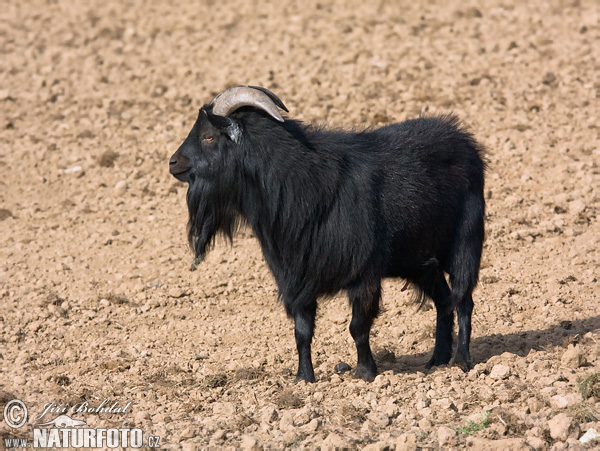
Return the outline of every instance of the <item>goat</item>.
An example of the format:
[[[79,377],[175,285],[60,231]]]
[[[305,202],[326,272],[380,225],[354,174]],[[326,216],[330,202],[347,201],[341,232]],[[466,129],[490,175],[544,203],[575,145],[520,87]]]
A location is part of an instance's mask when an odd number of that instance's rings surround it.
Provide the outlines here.
[[[472,367],[469,349],[473,306],[472,292],[477,283],[484,236],[484,149],[453,115],[423,117],[364,131],[329,130],[282,117],[279,110],[289,111],[275,94],[262,87],[238,86],[226,90],[201,109],[192,130],[169,161],[171,175],[189,184],[187,196],[189,215],[188,240],[200,262],[220,232],[231,240],[241,223],[249,224],[259,241],[267,263],[274,276],[287,313],[293,319],[299,363],[296,380],[314,381],[311,349],[318,298],[346,290],[353,313],[349,328],[357,349],[356,377],[371,381],[378,372],[369,344],[370,329],[380,309],[381,279],[391,276],[412,281],[421,300],[429,296],[436,306],[437,318],[434,350],[426,368],[451,362],[453,351],[452,335],[455,309],[458,317],[458,343],[453,362],[467,371]],[[449,274],[450,289],[444,273]]]

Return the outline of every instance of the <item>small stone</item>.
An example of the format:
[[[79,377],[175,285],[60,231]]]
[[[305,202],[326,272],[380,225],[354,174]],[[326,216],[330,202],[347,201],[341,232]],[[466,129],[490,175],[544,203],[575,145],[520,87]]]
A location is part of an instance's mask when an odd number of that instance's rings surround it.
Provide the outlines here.
[[[539,437],[536,437],[530,435],[526,437],[526,440],[527,444],[537,450],[538,449],[545,449],[547,445],[545,441]]]
[[[335,365],[334,370],[337,373],[343,373],[348,371],[351,370],[351,366],[344,362],[340,362]]]
[[[391,404],[387,404],[383,407],[382,412],[388,416],[390,418],[394,418],[398,416],[400,412],[400,408],[397,404],[393,403]]]
[[[570,344],[567,349],[563,354],[561,358],[561,365],[571,368],[577,368],[582,366],[587,362],[583,355],[582,351],[579,346],[574,345]]]
[[[180,298],[187,295],[188,293],[185,289],[178,287],[174,287],[170,289],[169,288],[168,294],[170,297],[175,298]]]
[[[382,389],[387,387],[390,386],[390,381],[387,375],[386,375],[381,374],[376,376],[372,383],[372,385],[378,389]]]
[[[98,157],[97,161],[100,166],[108,168],[109,167],[113,167],[115,161],[118,157],[120,155],[112,150],[107,150],[104,152]]]
[[[309,422],[305,425],[303,426],[302,430],[309,433],[316,432],[320,425],[320,422],[316,417]]]
[[[507,379],[510,375],[511,373],[511,369],[507,365],[497,364],[495,365],[494,365],[490,373],[490,378],[497,380]]]
[[[556,409],[563,409],[577,404],[583,401],[582,396],[578,393],[570,393],[566,395],[555,395],[550,398],[550,406]]]
[[[579,428],[575,422],[569,416],[564,413],[560,413],[548,421],[548,425],[551,437],[556,440],[560,440],[564,441],[571,437],[579,437]]]
[[[294,420],[293,415],[291,411],[285,411],[281,417],[279,424],[279,429],[283,431],[287,431],[293,429],[294,427]]]
[[[568,405],[568,401],[567,401],[565,396],[561,395],[555,395],[550,398],[550,406],[553,408],[558,409],[562,409],[567,407]]]
[[[4,220],[9,218],[13,216],[11,211],[7,209],[0,209],[0,221],[4,221]]]
[[[82,172],[83,170],[81,166],[78,165],[64,170],[64,173],[71,174],[76,174]]]
[[[583,444],[587,444],[593,441],[600,441],[600,433],[596,430],[597,429],[591,428],[578,440]]]
[[[402,433],[397,439],[395,443],[396,450],[412,450],[416,449],[417,438],[415,433]]]
[[[421,410],[429,406],[431,402],[429,398],[423,395],[419,395],[417,398],[416,405],[417,410]]]
[[[445,411],[449,411],[452,410],[456,412],[458,409],[454,403],[448,398],[443,398],[438,400],[436,404]]]
[[[79,133],[77,136],[78,139],[90,139],[95,138],[95,135],[91,130],[87,129]]]
[[[551,86],[555,86],[557,82],[557,78],[555,74],[551,72],[547,72],[542,79],[542,83]]]
[[[585,210],[586,206],[586,205],[582,200],[578,199],[569,203],[569,212],[574,215],[577,215]]]
[[[389,417],[384,413],[382,412],[372,412],[367,415],[367,419],[373,422],[374,423],[376,427],[381,428],[387,427],[389,425],[390,421]]]
[[[243,435],[241,441],[240,447],[244,450],[250,450],[252,451],[262,449],[259,445],[258,440],[254,437],[250,435]]]
[[[187,427],[182,431],[181,436],[180,434],[181,439],[189,439],[194,437],[195,436],[195,432],[193,428],[191,427]]]
[[[298,437],[299,437],[296,431],[297,430],[290,430],[280,435],[282,443],[290,443],[298,441]],[[281,432],[283,431],[278,431]]]
[[[437,431],[438,441],[439,446],[443,448],[453,444],[456,440],[456,432],[455,430],[445,426],[441,426]]]
[[[307,407],[304,407],[298,411],[294,417],[293,423],[297,426],[301,426],[307,424],[311,419],[311,414],[312,414],[311,410]]]
[[[425,418],[423,418],[418,421],[418,427],[423,430],[426,431],[432,428],[432,422]]]
[[[348,448],[349,442],[341,436],[337,434],[332,432],[325,439],[322,444],[321,449],[339,449]]]
[[[212,438],[215,440],[220,440],[225,436],[226,432],[224,429],[217,429],[213,435]],[[189,436],[188,438],[190,438]]]
[[[373,421],[369,419],[366,419],[363,423],[361,427],[360,431],[362,435],[367,436],[373,434],[377,431],[377,427]]]
[[[118,196],[121,196],[125,194],[127,190],[127,182],[124,180],[120,180],[122,181],[117,182],[114,188],[114,194]]]

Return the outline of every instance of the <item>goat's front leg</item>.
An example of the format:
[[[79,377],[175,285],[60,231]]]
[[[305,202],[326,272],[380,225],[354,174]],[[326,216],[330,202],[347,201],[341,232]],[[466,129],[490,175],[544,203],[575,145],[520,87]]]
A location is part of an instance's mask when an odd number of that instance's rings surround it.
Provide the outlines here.
[[[296,382],[302,381],[309,382],[315,382],[313,366],[311,356],[311,343],[313,338],[316,312],[316,300],[308,305],[295,309],[293,316],[295,324],[295,337],[299,361]]]

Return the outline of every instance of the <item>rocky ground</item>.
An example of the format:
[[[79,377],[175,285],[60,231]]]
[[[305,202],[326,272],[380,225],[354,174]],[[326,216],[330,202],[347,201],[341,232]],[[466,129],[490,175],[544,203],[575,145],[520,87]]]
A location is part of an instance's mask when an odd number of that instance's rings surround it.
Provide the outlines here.
[[[389,2],[338,1],[280,2],[188,2],[8,0],[0,12],[0,405],[16,397],[30,408],[27,426],[18,430],[0,422],[1,437],[31,437],[31,428],[47,403],[98,405],[105,399],[132,404],[124,414],[74,414],[90,427],[138,427],[168,447],[350,447],[538,449],[579,448],[579,438],[590,429],[600,430],[600,304],[599,299],[600,119],[600,8],[595,0],[520,2],[510,0]],[[292,324],[277,301],[275,285],[251,231],[242,231],[231,246],[221,241],[196,271],[190,271],[192,256],[185,243],[185,186],[169,176],[167,160],[188,132],[200,106],[229,85],[262,84],[279,94],[295,118],[351,127],[375,126],[433,112],[455,111],[488,148],[487,201],[487,236],[474,316],[472,351],[475,367],[468,375],[453,367],[423,368],[432,351],[435,311],[428,305],[418,312],[401,280],[385,281],[383,311],[371,336],[381,374],[370,384],[333,371],[340,360],[354,366],[354,346],[347,329],[350,313],[344,296],[321,302],[313,350],[317,383],[293,384],[296,358]]]

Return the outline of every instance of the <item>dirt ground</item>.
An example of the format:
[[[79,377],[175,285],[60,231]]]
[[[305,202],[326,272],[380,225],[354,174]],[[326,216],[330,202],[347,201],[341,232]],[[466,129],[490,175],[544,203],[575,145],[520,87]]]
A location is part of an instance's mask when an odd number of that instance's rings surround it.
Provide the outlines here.
[[[68,413],[94,427],[140,427],[146,436],[160,436],[162,447],[383,447],[572,448],[590,427],[600,431],[600,387],[582,391],[582,381],[598,373],[600,362],[600,220],[600,78],[600,7],[597,1],[425,1],[369,2],[354,0],[286,3],[271,1],[10,1],[1,4],[0,26],[0,412],[8,400],[19,399],[29,407],[27,426],[16,430],[0,422],[1,437],[31,437],[33,425],[47,403],[99,406],[104,399],[130,405],[124,413]],[[455,111],[488,149],[486,240],[480,285],[476,291],[472,349],[475,368],[467,374],[455,367],[423,368],[432,351],[435,311],[428,305],[418,313],[401,279],[385,281],[382,314],[376,323],[371,338],[381,374],[370,384],[333,371],[339,361],[355,366],[355,348],[348,330],[350,311],[343,295],[320,303],[313,352],[317,383],[293,384],[297,361],[292,325],[278,301],[276,287],[250,230],[240,232],[232,247],[221,240],[195,272],[190,270],[192,255],[186,244],[186,187],[168,174],[168,159],[188,133],[200,106],[226,87],[238,84],[262,85],[278,93],[296,119],[353,127],[375,126],[434,112]]]

